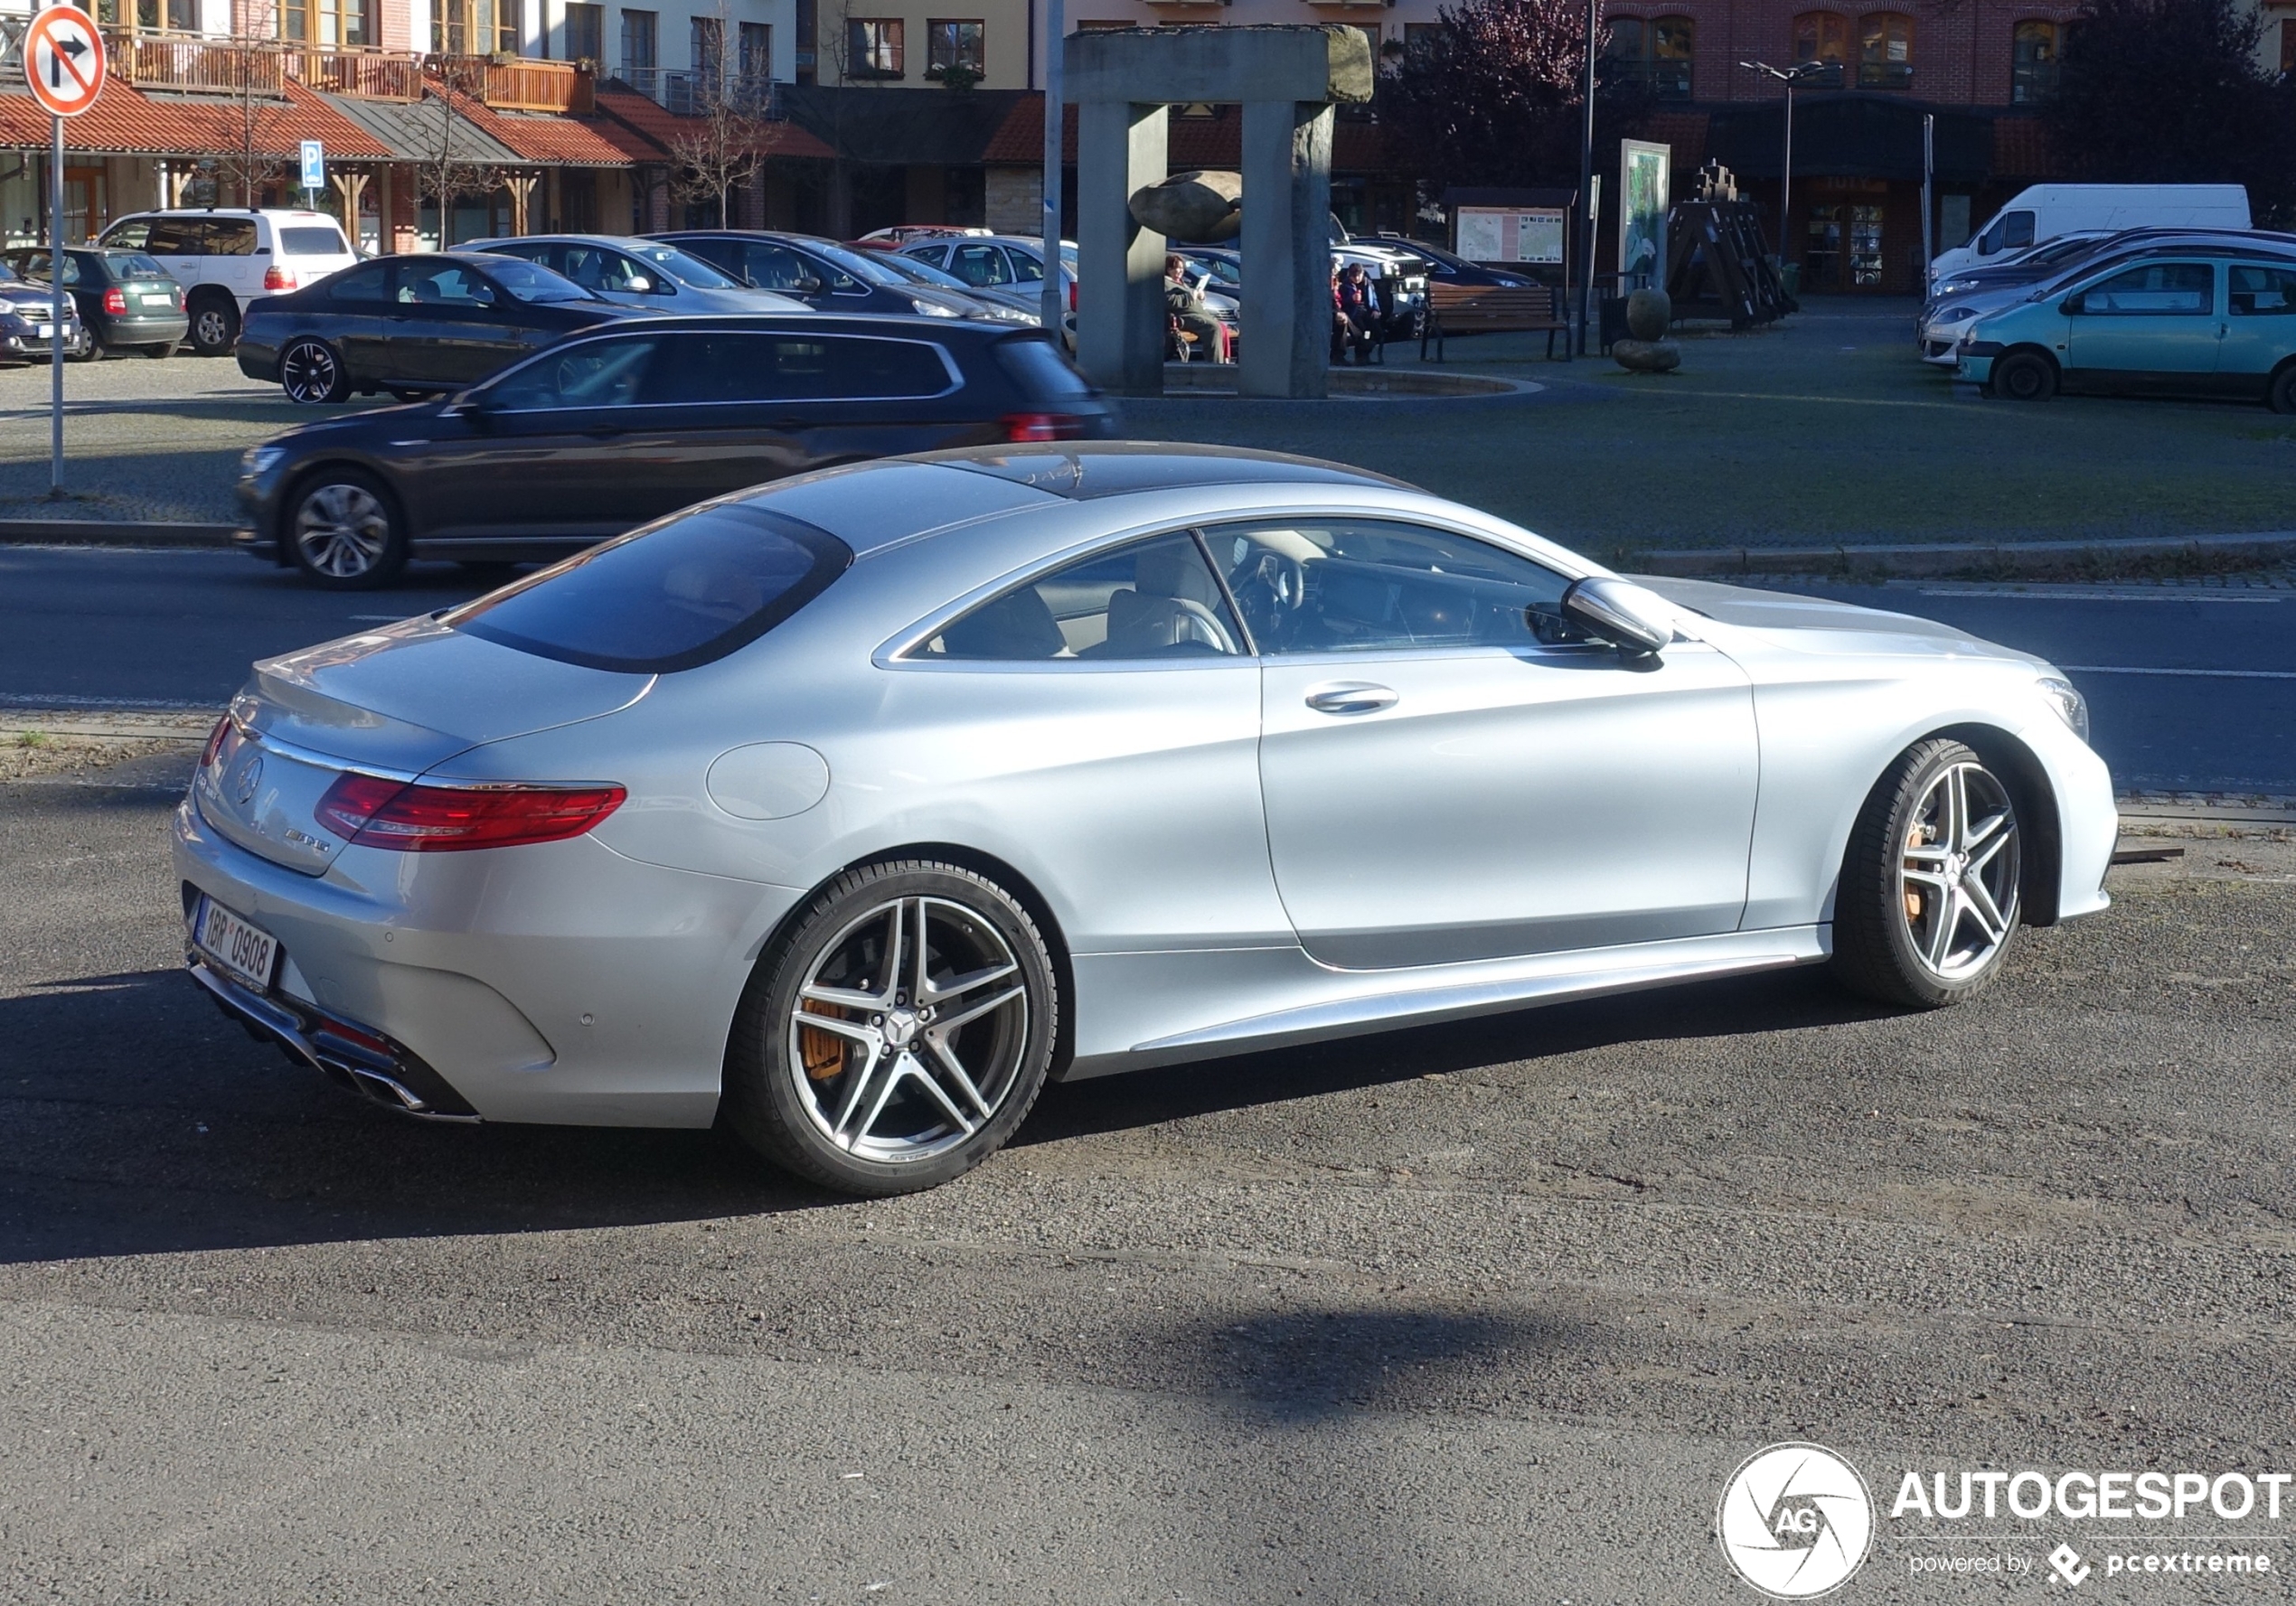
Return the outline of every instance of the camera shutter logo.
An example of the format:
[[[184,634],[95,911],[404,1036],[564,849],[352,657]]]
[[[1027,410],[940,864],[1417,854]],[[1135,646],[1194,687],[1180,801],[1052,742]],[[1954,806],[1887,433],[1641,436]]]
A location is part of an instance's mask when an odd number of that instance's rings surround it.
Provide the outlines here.
[[[1726,1483],[1717,1516],[1717,1536],[1727,1561],[1750,1586],[1776,1600],[1802,1600],[1825,1595],[1852,1577],[1866,1559],[1874,1530],[1874,1502],[1861,1476],[1845,1460],[1818,1444],[1789,1442],[1765,1447],[1743,1462]]]

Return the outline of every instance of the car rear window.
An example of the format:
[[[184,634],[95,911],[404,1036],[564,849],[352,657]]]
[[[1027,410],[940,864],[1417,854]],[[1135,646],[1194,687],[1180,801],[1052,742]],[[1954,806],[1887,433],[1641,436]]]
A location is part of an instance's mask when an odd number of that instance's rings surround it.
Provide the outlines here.
[[[689,669],[715,661],[762,636],[825,589],[852,561],[852,549],[823,531],[749,505],[703,507],[586,551],[445,616],[447,625],[468,634],[546,658],[612,672],[657,673]]]
[[[105,261],[108,268],[115,277],[124,279],[172,279],[166,269],[150,257],[138,252],[106,251]]]
[[[1049,338],[1025,335],[1007,339],[995,346],[996,357],[1027,396],[1040,400],[1070,400],[1090,398],[1094,392],[1089,383],[1054,347]]]
[[[278,230],[281,254],[294,256],[347,256],[353,253],[340,230],[328,226],[284,226]]]

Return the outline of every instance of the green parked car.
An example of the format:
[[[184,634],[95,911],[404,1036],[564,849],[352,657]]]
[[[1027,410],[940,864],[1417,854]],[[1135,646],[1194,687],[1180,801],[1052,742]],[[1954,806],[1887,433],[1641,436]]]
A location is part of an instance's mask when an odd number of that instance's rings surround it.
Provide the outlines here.
[[[1958,345],[1958,378],[1981,386],[1986,394],[2026,401],[2046,400],[2059,392],[2183,395],[2267,400],[2277,412],[2296,412],[2296,257],[2250,251],[2225,253],[2186,249],[2113,267],[2087,280],[1978,318]]]

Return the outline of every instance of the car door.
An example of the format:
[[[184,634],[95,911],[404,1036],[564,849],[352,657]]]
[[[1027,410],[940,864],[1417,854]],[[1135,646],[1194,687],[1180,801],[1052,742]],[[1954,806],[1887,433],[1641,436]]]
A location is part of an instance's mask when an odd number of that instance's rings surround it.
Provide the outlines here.
[[[389,315],[393,304],[392,263],[387,259],[368,264],[334,277],[317,296],[323,298],[310,331],[331,343],[340,353],[354,384],[367,384],[387,377]]]
[[[783,371],[783,348],[804,341],[762,332],[710,331],[667,335],[644,379],[635,406],[620,410],[596,446],[636,523],[717,495],[779,478],[809,465],[804,445],[789,427],[791,376]]]
[[[2080,388],[2151,391],[2207,389],[2216,373],[2219,334],[2217,279],[2221,264],[2207,260],[2152,260],[2112,274],[2067,298],[2067,380]]]
[[[398,265],[391,314],[384,336],[387,350],[385,378],[425,388],[455,388],[483,378],[524,352],[514,299],[493,285],[473,263],[431,257]]]
[[[617,444],[641,404],[641,388],[661,352],[660,336],[618,333],[554,346],[474,390],[460,418],[408,475],[419,524],[434,540],[594,540],[619,533],[645,521],[657,493],[630,483]]]
[[[130,249],[140,249],[154,258],[187,289],[202,282],[204,273],[207,229],[203,219],[163,216],[148,219],[144,245],[135,244],[136,225],[130,221],[107,238],[107,243]]]
[[[1271,949],[1289,938],[1270,877],[1258,790],[1259,668],[1193,537],[1174,531],[1104,547],[966,611],[907,653],[883,679],[881,700],[832,763],[858,785],[912,786],[924,777],[1013,859],[1060,866],[1057,913],[1087,987],[1101,981],[1106,1009],[1156,1020],[1158,1010],[1124,1001],[1142,965],[1168,979],[1172,956],[1207,950]],[[1136,1042],[1103,1021],[1102,1034]]]
[[[1757,780],[1757,747],[1749,677],[1714,647],[1689,641],[1640,660],[1579,638],[1560,618],[1565,578],[1520,555],[1460,533],[1399,521],[1321,516],[1228,523],[1204,530],[1265,654],[1261,774],[1275,879],[1302,943],[1318,961],[1352,970],[1431,965],[1717,934],[1736,930],[1743,912]]]
[[[1002,431],[978,408],[951,407],[949,399],[964,386],[961,371],[944,346],[918,337],[786,333],[766,339],[776,400],[762,416],[791,444],[793,469],[1003,439]]]
[[[2263,395],[2274,368],[2296,352],[2296,265],[2263,262],[2233,262],[2226,265],[2226,308],[2217,355],[2218,389],[2244,395]]]

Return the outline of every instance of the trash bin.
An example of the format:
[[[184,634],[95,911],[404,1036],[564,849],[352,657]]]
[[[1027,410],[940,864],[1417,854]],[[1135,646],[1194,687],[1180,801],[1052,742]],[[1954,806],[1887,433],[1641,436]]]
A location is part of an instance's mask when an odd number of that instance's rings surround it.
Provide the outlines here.
[[[1783,264],[1779,270],[1782,284],[1787,297],[1798,300],[1802,263],[1790,261]]]

